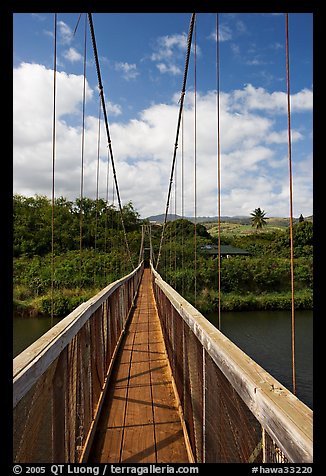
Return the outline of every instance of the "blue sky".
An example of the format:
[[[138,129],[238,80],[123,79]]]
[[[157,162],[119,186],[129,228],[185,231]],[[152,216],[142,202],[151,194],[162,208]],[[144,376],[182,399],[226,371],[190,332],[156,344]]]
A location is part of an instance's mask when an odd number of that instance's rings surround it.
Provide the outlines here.
[[[131,200],[142,217],[164,212],[170,175],[184,67],[190,13],[94,13],[93,18],[119,187],[123,204]],[[289,216],[289,195],[285,50],[285,14],[221,13],[219,17],[221,132],[221,215],[248,215],[255,208],[262,207],[268,216]],[[51,196],[52,151],[53,44],[54,13],[17,13],[13,15],[14,115],[14,192],[30,196],[36,194]],[[83,57],[85,14],[81,17],[76,34],[72,35],[80,13],[58,13],[57,78],[57,129],[55,183],[56,195],[74,199],[80,194]],[[313,211],[313,161],[312,116],[313,64],[312,57],[313,15],[308,13],[290,13],[289,20],[294,215],[311,215]],[[197,215],[213,216],[217,214],[216,65],[216,13],[198,13],[196,24]],[[85,114],[84,194],[92,198],[96,197],[99,98],[93,53],[87,24],[87,94]],[[184,124],[184,215],[194,215],[194,44],[193,40],[185,101]],[[107,160],[107,146],[104,128],[101,124],[100,144],[99,195],[106,198]],[[169,211],[181,214],[181,139],[180,135],[176,171],[176,181]],[[112,202],[112,175],[109,170],[109,198]]]

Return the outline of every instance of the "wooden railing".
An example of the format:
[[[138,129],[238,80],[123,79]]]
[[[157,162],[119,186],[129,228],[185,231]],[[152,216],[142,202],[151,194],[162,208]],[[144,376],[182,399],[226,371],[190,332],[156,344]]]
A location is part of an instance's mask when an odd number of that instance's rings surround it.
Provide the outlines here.
[[[309,463],[313,461],[313,412],[303,403],[234,344],[161,278],[159,274],[152,268],[153,287],[167,351],[195,462],[280,462]]]
[[[140,265],[131,274],[111,284],[88,301],[82,304],[13,360],[13,442],[15,462],[53,462],[57,463],[72,462],[82,462],[86,460],[100,410],[108,383],[112,365],[137,293],[144,265]]]

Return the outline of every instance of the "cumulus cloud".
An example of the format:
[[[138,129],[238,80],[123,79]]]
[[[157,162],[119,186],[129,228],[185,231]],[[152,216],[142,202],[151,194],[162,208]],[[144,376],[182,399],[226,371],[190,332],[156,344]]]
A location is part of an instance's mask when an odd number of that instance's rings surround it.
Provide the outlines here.
[[[261,87],[255,88],[252,84],[247,84],[242,90],[236,90],[229,96],[230,106],[233,110],[239,109],[248,111],[252,110],[279,113],[284,114],[287,110],[287,93],[280,91],[275,91],[271,93]],[[313,105],[313,91],[306,89],[303,90],[291,95],[291,112],[297,112],[312,111]]]
[[[180,67],[179,67],[174,64],[170,64],[168,65],[164,63],[158,63],[156,66],[160,73],[171,73],[172,75],[176,75],[181,74],[182,71]]]
[[[232,32],[231,28],[227,25],[225,24],[221,24],[219,27],[218,31],[219,35],[219,42],[224,42],[228,41],[232,39]],[[216,41],[217,37],[216,32],[216,30],[210,34],[209,39]]]
[[[286,132],[277,128],[275,118],[261,114],[264,109],[282,114],[285,110],[282,104],[284,93],[277,91],[273,93],[248,85],[241,90],[221,94],[221,146],[222,214],[233,215],[248,215],[257,205],[266,210],[269,216],[286,216],[288,212],[288,174]],[[179,106],[173,99],[169,104],[153,104],[128,122],[118,122],[122,109],[116,104],[108,104],[108,110],[115,119],[110,121],[111,136],[121,197],[124,203],[131,200],[143,217],[164,212],[171,167]],[[53,72],[42,65],[23,63],[14,72],[14,192],[32,195],[36,193],[49,195],[51,191],[52,139],[52,94]],[[56,147],[56,194],[73,199],[79,196],[81,167],[81,130],[80,119],[83,77],[58,72],[57,142]],[[217,174],[216,91],[210,91],[204,94],[197,93],[197,188],[198,196],[197,215],[217,215]],[[176,166],[177,178],[177,196],[179,207],[181,198],[181,149],[184,154],[184,189],[185,215],[192,215],[194,210],[194,96],[189,91],[185,98],[185,107],[183,119],[184,141],[180,134]],[[297,202],[295,213],[310,214],[312,209],[312,157],[301,157],[294,167],[294,197]],[[86,118],[85,145],[85,195],[95,198],[97,163],[98,118],[88,114]],[[105,197],[108,156],[105,128],[102,124],[101,133],[99,194]],[[311,91],[303,90],[293,95],[292,104],[298,112],[311,108]],[[293,141],[303,141],[303,133],[293,129],[292,134]],[[93,92],[87,83],[87,99],[91,100]]]
[[[13,120],[14,188],[20,193],[32,195],[36,193],[48,194],[50,189],[50,175],[52,156],[52,129],[53,107],[53,71],[42,65],[23,63],[18,67],[14,69],[13,78]],[[57,105],[56,109],[57,125],[57,154],[64,159],[60,167],[63,167],[62,174],[69,182],[69,174],[75,166],[72,161],[76,151],[80,150],[81,136],[80,125],[74,127],[66,122],[65,118],[74,116],[79,125],[82,97],[83,77],[62,72],[57,72]],[[94,93],[86,82],[86,97],[89,101]]]
[[[73,37],[73,33],[70,27],[64,22],[60,20],[61,21],[58,21],[57,25],[59,36],[60,43],[67,44],[71,43]]]
[[[186,50],[187,44],[187,36],[184,32],[183,34],[168,35],[161,37],[157,39],[156,51],[150,56],[153,61],[160,61],[168,59],[171,59],[174,55],[176,51],[181,51],[183,54]]]
[[[83,57],[82,56],[76,49],[71,47],[72,48],[70,48],[64,52],[63,56],[68,60],[72,62],[77,62],[82,61]]]
[[[156,66],[160,73],[168,73],[174,75],[182,74],[184,66],[184,62],[185,52],[187,48],[187,35],[183,33],[181,34],[168,35],[157,38],[156,44],[154,46],[154,51],[150,57],[151,60],[156,63]],[[200,56],[201,52],[200,48],[197,44],[196,49],[196,54]]]
[[[272,144],[276,144],[287,143],[288,139],[288,133],[287,129],[282,131],[274,131],[269,134],[266,138],[266,142]],[[295,142],[304,138],[302,134],[298,131],[291,131],[291,142]]]
[[[129,80],[135,79],[139,74],[136,64],[130,64],[126,62],[116,62],[115,65],[115,70],[118,71],[122,72],[122,75],[124,79]]]
[[[109,101],[106,106],[107,110],[107,111],[109,115],[118,116],[122,114],[122,109],[120,105],[119,104],[115,104]]]

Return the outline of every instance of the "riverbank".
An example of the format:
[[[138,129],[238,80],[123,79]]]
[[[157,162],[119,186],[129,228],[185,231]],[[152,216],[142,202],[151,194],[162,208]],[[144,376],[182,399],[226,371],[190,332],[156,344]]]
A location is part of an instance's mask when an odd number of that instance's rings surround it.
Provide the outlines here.
[[[55,317],[62,318],[71,312],[82,303],[86,301],[99,292],[100,288],[92,288],[87,290],[75,289],[70,289],[56,290],[53,295],[53,316]],[[18,293],[14,289],[13,310],[14,314],[22,318],[47,317],[52,314],[52,299],[51,292],[35,297],[28,297],[24,299],[17,297]]]
[[[282,310],[290,310],[292,306],[292,301],[291,292],[284,293],[266,293],[258,295],[251,294],[243,295],[232,293],[222,293],[221,298],[221,311],[259,311]],[[70,313],[79,305],[89,299],[99,291],[99,288],[86,290],[75,290],[67,289],[60,292],[56,291],[53,297],[53,313],[54,317],[63,317]],[[46,317],[51,315],[51,294],[47,293],[46,295],[31,299],[25,300],[14,299],[13,306],[14,313],[18,316],[25,318],[34,317]],[[218,292],[207,290],[196,299],[196,306],[201,313],[214,312],[218,312]],[[313,292],[308,289],[306,290],[300,290],[295,292],[295,310],[313,310]],[[187,297],[190,303],[195,303],[194,296]]]
[[[292,297],[291,292],[285,292],[283,293],[263,293],[259,295],[249,294],[221,293],[221,311],[269,311],[278,310],[283,311],[292,309]],[[208,312],[218,312],[218,293],[215,291],[207,291],[202,295],[196,298],[196,306],[199,311],[204,314]],[[308,289],[295,291],[295,298],[294,302],[296,310],[313,310],[313,291]],[[194,296],[188,299],[191,303],[195,303]]]

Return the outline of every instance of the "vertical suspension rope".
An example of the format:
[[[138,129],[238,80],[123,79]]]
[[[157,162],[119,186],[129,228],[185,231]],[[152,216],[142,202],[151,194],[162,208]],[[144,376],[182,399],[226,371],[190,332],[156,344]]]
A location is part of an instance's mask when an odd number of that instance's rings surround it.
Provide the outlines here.
[[[53,114],[52,137],[52,203],[51,226],[51,327],[53,327],[54,304],[53,299],[54,301],[54,215],[55,193],[55,166],[56,144],[56,67],[57,45],[57,12],[54,15],[54,56],[53,79]]]
[[[118,230],[117,224],[115,222],[115,186],[114,179],[112,176],[112,216],[111,223],[112,237],[111,244],[112,248],[118,247],[117,246],[117,242],[115,239],[115,235],[113,232],[116,226],[116,230]],[[118,273],[117,266],[116,268],[115,266],[115,270],[116,276]]]
[[[196,308],[197,302],[197,91],[196,93],[197,87],[196,83],[197,81],[197,77],[196,54],[196,23],[197,23],[195,19],[194,30],[194,302]]]
[[[182,219],[181,242],[181,247],[182,245],[181,254],[181,259],[182,279],[182,296],[184,296],[184,272],[183,274],[184,266],[184,211],[184,111],[182,111],[181,124],[181,180],[181,211]]]
[[[97,148],[97,160],[96,181],[96,207],[95,228],[95,236],[94,243],[95,255],[96,257],[97,245],[97,240],[98,218],[98,210],[99,204],[98,206],[99,198],[99,179],[100,157],[100,139],[101,135],[100,132],[101,126],[101,100],[99,97],[99,102],[98,123],[98,127]],[[96,267],[94,267],[94,285],[96,282]]]
[[[107,252],[107,243],[108,223],[108,214],[109,194],[109,153],[108,151],[107,164],[106,184],[106,201],[105,199],[106,204],[106,208],[105,225],[105,243],[104,247],[105,251],[105,255]],[[107,275],[107,266],[105,266],[105,278]]]
[[[177,227],[175,223],[174,238],[174,287],[176,287],[177,281]],[[175,219],[176,221],[177,211],[177,164],[178,166],[177,159],[176,159],[175,180],[174,184],[175,186],[174,195],[175,193],[174,200],[174,209]]]
[[[217,148],[218,170],[218,329],[221,330],[221,168],[220,145],[220,69],[219,46],[219,25],[218,12],[216,15],[216,75],[217,97]]]
[[[293,393],[296,394],[296,383],[295,360],[295,314],[294,307],[295,309],[294,294],[294,262],[293,239],[293,197],[292,174],[292,162],[291,139],[291,123],[290,100],[290,79],[289,56],[289,38],[288,17],[288,13],[285,14],[286,32],[286,72],[287,94],[287,113],[288,135],[288,151],[289,173],[289,183],[290,205],[290,239],[291,273],[291,338],[292,360],[292,379]]]
[[[141,225],[142,231],[141,241],[139,255],[138,264],[139,266],[142,261],[144,256],[144,244],[145,228],[144,230],[145,225]]]
[[[86,66],[87,28],[87,18],[85,14],[84,37],[84,48],[83,71],[83,86],[82,109],[82,126],[81,149],[81,169],[80,192],[80,280],[80,287],[82,284],[82,257],[83,235],[83,199],[84,177],[84,157],[85,135],[85,113],[86,91]],[[78,22],[75,30],[76,31],[78,24]]]

